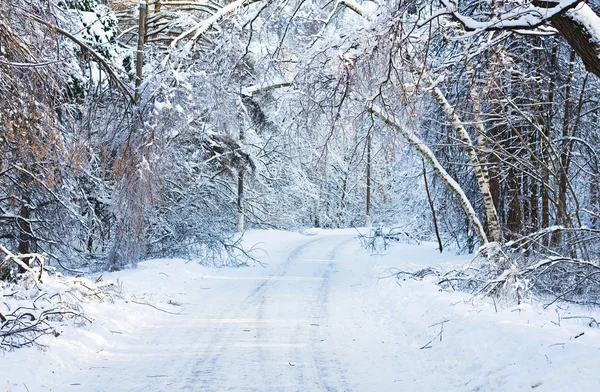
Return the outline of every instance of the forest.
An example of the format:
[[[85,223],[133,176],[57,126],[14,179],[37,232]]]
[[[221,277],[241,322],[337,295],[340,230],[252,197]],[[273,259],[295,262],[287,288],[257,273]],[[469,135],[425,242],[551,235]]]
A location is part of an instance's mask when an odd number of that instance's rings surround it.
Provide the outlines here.
[[[439,251],[476,255],[480,267],[444,277],[444,285],[490,294],[512,288],[519,304],[526,291],[567,302],[596,306],[600,299],[600,0],[155,0],[0,0],[0,249],[6,258],[0,264],[0,281],[13,281],[22,273],[50,268],[69,275],[121,270],[144,259],[167,257],[200,258],[216,266],[246,266],[254,257],[242,247],[240,234],[250,229],[280,229],[373,227],[363,239],[367,246],[377,247],[377,241],[436,242]]]

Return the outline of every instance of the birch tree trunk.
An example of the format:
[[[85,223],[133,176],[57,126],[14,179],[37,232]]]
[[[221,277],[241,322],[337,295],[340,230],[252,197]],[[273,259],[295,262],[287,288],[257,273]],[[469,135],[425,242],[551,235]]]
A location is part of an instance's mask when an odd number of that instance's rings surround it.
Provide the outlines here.
[[[432,91],[434,97],[442,109],[446,114],[452,125],[455,129],[464,145],[475,174],[480,190],[483,196],[485,213],[489,229],[490,241],[502,242],[502,233],[498,219],[496,210],[490,190],[489,181],[487,171],[481,164],[470,137],[462,122],[449,103],[441,90],[436,85]],[[485,132],[482,121],[480,118],[478,122],[479,132]],[[430,77],[429,83],[434,84]],[[478,103],[474,103],[478,109]]]

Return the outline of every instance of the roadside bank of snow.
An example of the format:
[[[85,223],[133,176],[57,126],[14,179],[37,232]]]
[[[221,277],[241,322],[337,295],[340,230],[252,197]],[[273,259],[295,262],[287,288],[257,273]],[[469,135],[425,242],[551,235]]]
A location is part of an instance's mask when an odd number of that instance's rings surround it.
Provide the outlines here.
[[[357,337],[345,328],[339,328],[339,336],[346,336],[341,341],[363,340],[362,351],[354,354],[360,362],[355,364],[357,369],[366,368],[373,372],[371,378],[377,381],[378,390],[389,390],[389,385],[401,385],[401,390],[414,391],[516,391],[526,390],[547,391],[596,391],[600,382],[600,328],[590,320],[600,320],[600,311],[567,304],[556,304],[545,309],[541,303],[531,304],[495,306],[491,299],[474,298],[466,293],[441,291],[432,278],[419,281],[408,278],[404,280],[375,278],[388,276],[397,270],[414,271],[436,265],[447,270],[470,262],[470,256],[454,256],[437,252],[433,243],[418,246],[398,244],[383,256],[373,256],[368,263],[363,252],[356,249],[343,256],[352,266],[353,271],[361,270],[360,276],[371,277],[356,280],[351,290],[346,290],[344,295],[352,295],[353,314],[359,314],[351,320],[360,326],[361,333]],[[392,366],[381,366],[377,354],[363,348],[377,346],[395,347],[384,354],[393,357]],[[369,312],[379,317],[360,317]]]

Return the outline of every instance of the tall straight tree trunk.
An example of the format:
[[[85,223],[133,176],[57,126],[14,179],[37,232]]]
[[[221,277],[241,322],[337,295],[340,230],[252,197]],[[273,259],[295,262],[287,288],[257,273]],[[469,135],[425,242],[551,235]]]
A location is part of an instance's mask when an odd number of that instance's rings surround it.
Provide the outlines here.
[[[589,190],[590,198],[590,204],[593,213],[590,219],[590,225],[592,229],[596,229],[599,227],[600,219],[599,220],[600,214],[600,169],[596,161],[592,166],[592,171],[593,175],[590,181],[590,186]]]
[[[19,210],[19,216],[17,221],[19,230],[18,243],[18,254],[27,254],[32,253],[31,245],[32,235],[32,231],[30,222],[31,212],[29,205],[30,201],[28,197],[24,196],[21,201],[21,206]],[[19,265],[19,272],[23,273],[27,271]],[[28,264],[29,260],[27,259],[23,259],[24,263]]]
[[[530,179],[530,196],[529,194],[530,202],[530,222],[531,222],[529,230],[532,232],[535,232],[539,230],[539,185],[537,181],[531,178]]]
[[[538,180],[533,177],[529,177],[530,184],[529,191],[530,219],[530,224],[528,228],[529,232],[535,232],[540,229],[539,214],[539,204],[540,206],[539,193],[540,185]],[[533,151],[533,156],[529,157],[531,158],[532,165],[538,165],[537,157],[541,156],[540,139],[538,132],[532,132],[529,141],[531,151]],[[543,128],[544,119],[543,118],[543,105],[535,106],[536,118],[538,128]],[[541,84],[536,84],[534,96],[537,102],[543,102],[542,88]],[[539,67],[534,67],[534,76],[535,80],[540,80],[542,76]],[[539,52],[537,49],[533,51],[534,64],[538,64],[540,59]],[[537,36],[534,40],[536,47],[541,47],[541,39]]]
[[[146,0],[140,0],[138,9],[139,13],[138,20],[138,40],[136,54],[136,70],[135,89],[135,93],[134,98],[135,102],[139,102],[140,96],[140,88],[142,80],[143,72],[143,52],[145,40],[146,30],[147,6]]]
[[[245,228],[244,207],[243,203],[244,191],[244,171],[241,167],[238,172],[237,201],[237,232],[243,232]]]
[[[237,232],[243,233],[245,229],[245,222],[244,199],[244,168],[241,164],[238,169],[237,190]],[[243,127],[239,132],[240,147],[242,146],[245,140],[245,136]]]
[[[511,236],[518,236],[522,234],[523,228],[523,224],[522,203],[520,195],[521,194],[520,177],[516,170],[511,167],[508,174],[508,192],[510,199],[508,208],[509,208],[507,220],[507,227],[510,232]]]
[[[530,228],[531,224],[531,201],[529,197],[531,195],[526,191],[530,189],[530,184],[529,177],[524,173],[520,173],[519,180],[521,187],[520,194],[521,192],[522,207],[523,219],[522,226],[526,233],[529,228]]]
[[[452,125],[457,132],[466,150],[477,180],[481,192],[483,196],[485,213],[489,229],[490,239],[493,241],[502,242],[502,233],[498,219],[497,213],[491,193],[487,171],[482,165],[476,152],[470,137],[461,120],[455,112],[454,108],[450,105],[445,96],[439,88],[435,86],[432,91],[435,99],[448,117]],[[433,82],[430,78],[430,83],[433,84]],[[482,121],[480,120],[482,126]]]
[[[563,111],[562,138],[560,153],[560,164],[558,176],[558,197],[556,223],[558,225],[568,226],[567,201],[568,173],[568,169],[570,157],[570,147],[571,143],[569,139],[571,135],[571,126],[570,124],[573,119],[571,117],[571,85],[573,81],[573,66],[575,59],[575,51],[571,50],[569,65],[568,76],[566,84],[564,107]],[[556,231],[553,236],[553,244],[558,245],[562,242],[562,232]]]
[[[439,232],[437,218],[432,198],[430,192],[426,172],[425,160],[426,159],[422,158],[423,170],[423,175],[426,193],[426,194],[431,211],[432,215],[432,221],[434,228],[435,233],[438,243],[440,253],[444,252],[443,251],[443,246]]]
[[[551,132],[554,115],[554,98],[557,69],[557,54],[558,44],[555,44],[552,50],[551,59],[551,69],[552,75],[550,82],[548,98],[547,103],[545,123],[543,129],[544,135],[542,143],[543,159],[544,164],[543,171],[543,178],[541,186],[541,224],[542,228],[550,227],[550,148]],[[548,238],[545,236],[542,241],[543,245],[547,246],[549,243]]]
[[[372,224],[371,211],[371,135],[369,130],[366,141],[367,147],[367,157],[366,180],[366,209],[365,226],[370,228]]]
[[[590,225],[592,229],[598,229],[600,222],[600,162],[596,156],[591,166],[592,176],[590,180],[589,188],[589,192],[590,204],[592,212],[590,220]],[[592,123],[597,125],[598,127],[599,123],[599,118],[598,111],[596,110],[593,117],[594,119]],[[597,141],[595,141],[594,145],[597,145]]]

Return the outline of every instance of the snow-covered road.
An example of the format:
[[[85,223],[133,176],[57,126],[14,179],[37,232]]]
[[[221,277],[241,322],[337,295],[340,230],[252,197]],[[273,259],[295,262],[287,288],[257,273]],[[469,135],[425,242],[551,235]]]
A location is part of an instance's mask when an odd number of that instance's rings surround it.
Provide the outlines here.
[[[0,357],[0,372],[9,361],[20,370],[8,376],[7,391],[258,391],[513,391],[517,390],[574,391],[594,391],[600,379],[600,333],[574,320],[555,325],[556,313],[522,306],[500,309],[497,314],[491,304],[481,302],[474,305],[466,294],[441,292],[430,282],[405,281],[398,285],[395,279],[381,279],[395,267],[414,270],[425,265],[453,265],[468,259],[439,255],[431,245],[415,246],[399,245],[385,257],[370,257],[360,248],[354,231],[329,231],[310,236],[283,232],[250,232],[246,241],[262,242],[264,266],[234,269],[213,269],[178,260],[158,260],[141,263],[140,268],[113,274],[104,279],[118,279],[125,293],[136,294],[129,303],[98,304],[88,309],[97,320],[88,328],[67,328],[62,338],[52,340],[48,352],[27,349]],[[169,312],[158,311],[147,303]]]
[[[185,315],[166,323],[154,334],[156,346],[169,353],[148,364],[147,373],[161,373],[151,379],[147,378],[143,385],[134,380],[130,390],[224,391],[229,390],[262,391],[306,390],[341,391],[349,389],[344,373],[347,368],[326,348],[331,332],[328,322],[329,293],[336,270],[336,253],[350,238],[341,236],[312,239],[296,245],[276,269],[256,270],[256,276],[205,276],[200,286],[209,285],[211,295],[206,295],[199,286],[189,297],[201,300],[185,305]],[[186,357],[185,361],[174,363],[172,357]],[[201,299],[211,302],[209,306]]]
[[[338,261],[344,246],[350,244],[354,236],[343,235],[314,238],[310,237],[292,246],[287,255],[281,254],[271,258],[269,268],[252,268],[252,275],[238,273],[248,271],[217,271],[222,273],[200,275],[187,282],[180,316],[156,314],[162,320],[158,323],[151,323],[129,337],[135,340],[118,350],[105,354],[103,366],[92,367],[79,379],[70,380],[67,384],[86,384],[86,380],[102,380],[102,390],[113,391],[342,391],[352,390],[347,373],[351,364],[345,358],[347,352],[337,350],[341,346],[332,346],[332,337],[339,328],[360,328],[341,324],[341,320],[331,320],[329,309],[333,307],[344,307],[350,316],[354,309],[347,309],[348,300],[332,300],[331,289],[335,284]],[[131,374],[114,370],[130,368],[132,361],[137,362]]]

